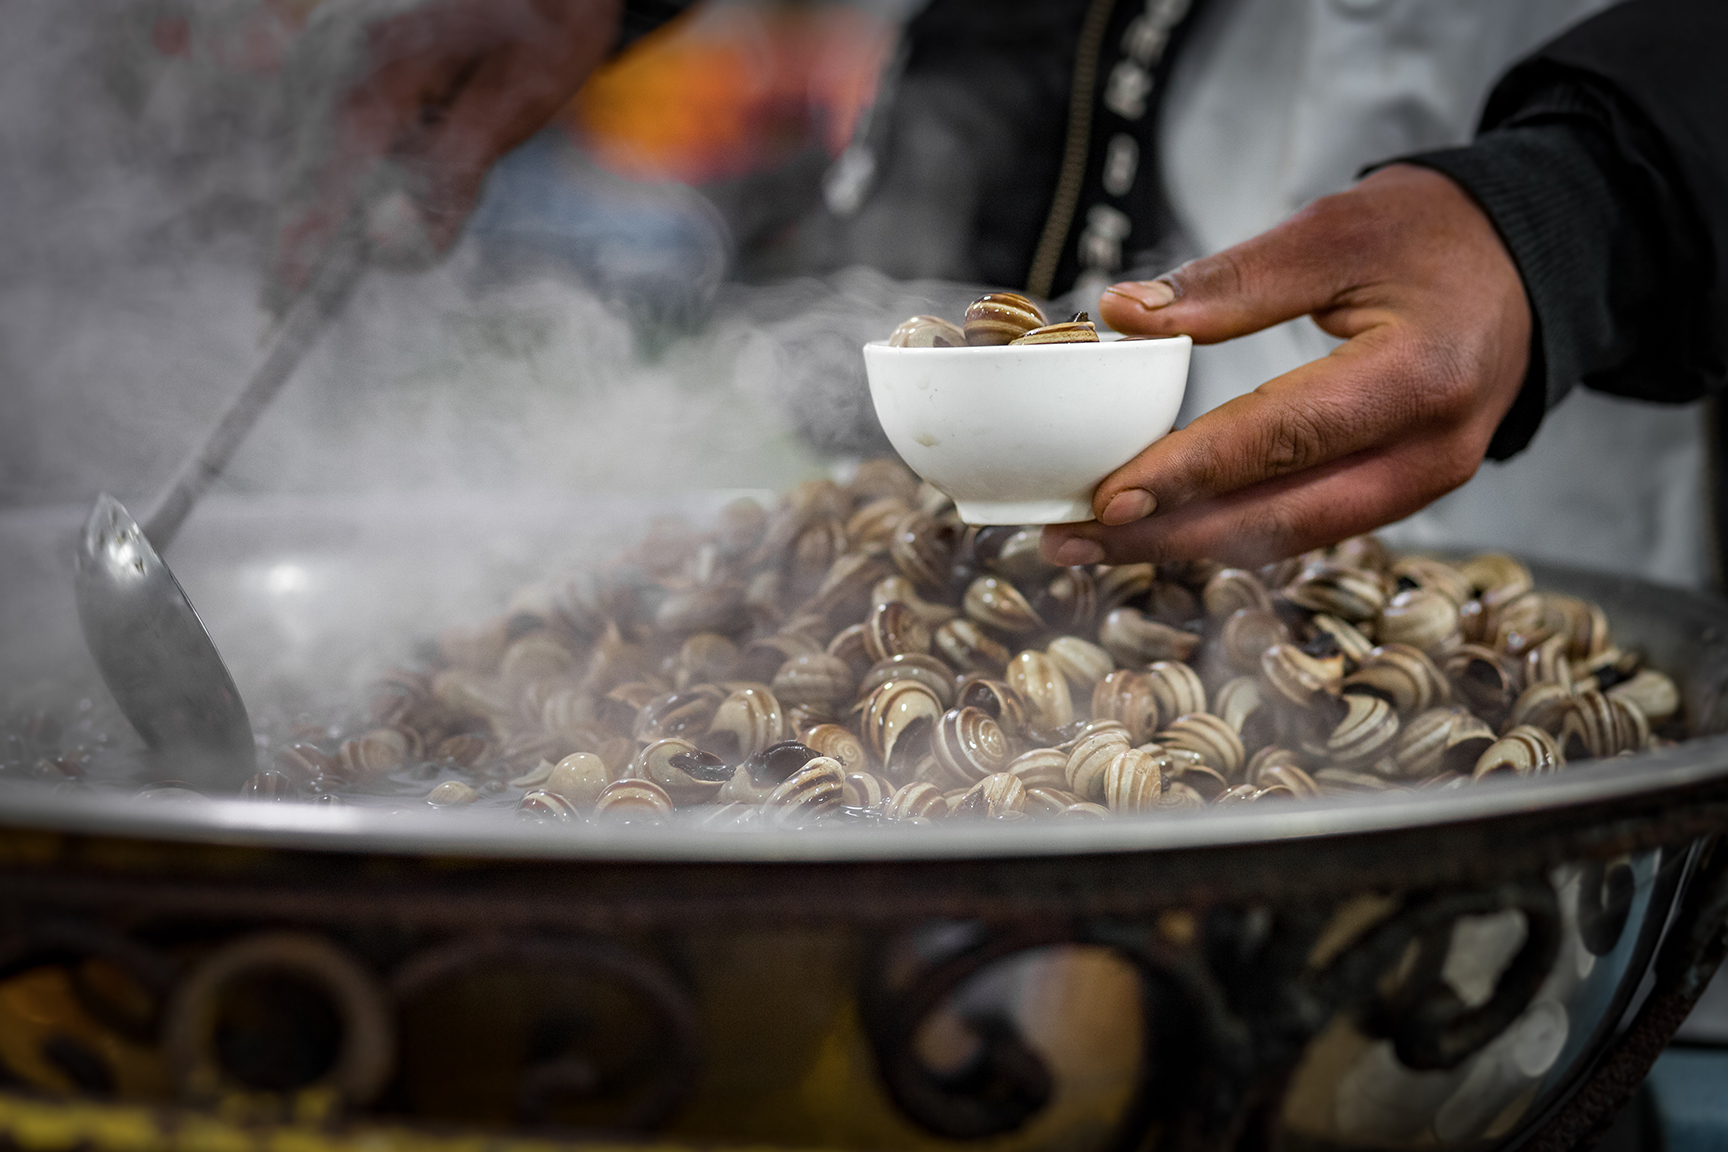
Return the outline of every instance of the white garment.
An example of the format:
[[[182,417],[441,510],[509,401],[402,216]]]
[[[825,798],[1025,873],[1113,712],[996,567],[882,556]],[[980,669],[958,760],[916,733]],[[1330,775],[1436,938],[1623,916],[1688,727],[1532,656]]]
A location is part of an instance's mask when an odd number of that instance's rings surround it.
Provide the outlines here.
[[[1385,157],[1468,142],[1492,84],[1515,60],[1604,5],[1608,0],[1210,0],[1169,82],[1160,134],[1160,157],[1171,201],[1193,253],[1216,251],[1256,235],[1316,198],[1349,187],[1360,169]],[[1700,405],[1677,408],[1621,401],[1578,390],[1549,415],[1529,449],[1505,465],[1486,463],[1473,481],[1384,534],[1404,545],[1480,545],[1687,586],[1702,586],[1711,578],[1705,497],[1705,442]],[[1227,344],[1196,349],[1183,421],[1327,351],[1335,342],[1305,319]]]

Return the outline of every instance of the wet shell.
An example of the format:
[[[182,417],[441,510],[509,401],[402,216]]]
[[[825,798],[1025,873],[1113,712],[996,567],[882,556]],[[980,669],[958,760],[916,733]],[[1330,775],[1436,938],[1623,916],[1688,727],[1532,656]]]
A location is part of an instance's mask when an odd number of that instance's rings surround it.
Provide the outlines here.
[[[1125,607],[1115,609],[1106,615],[1099,629],[1098,641],[1122,667],[1142,668],[1154,662],[1163,660],[1186,661],[1194,654],[1202,639],[1199,635],[1152,620],[1136,609]]]
[[[1395,776],[1407,779],[1426,779],[1445,773],[1467,773],[1495,739],[1493,731],[1464,709],[1455,706],[1428,710],[1413,717],[1405,724],[1392,757],[1381,764]]]
[[[1220,687],[1213,702],[1212,711],[1239,735],[1246,749],[1257,749],[1269,742],[1272,735],[1271,713],[1257,677],[1241,676],[1227,682]]]
[[[1116,756],[1132,747],[1128,731],[1121,726],[1095,721],[1069,751],[1064,773],[1068,790],[1085,799],[1102,799],[1104,771]]]
[[[900,787],[884,804],[883,811],[891,818],[899,820],[918,818],[934,818],[946,815],[947,805],[939,788],[926,781],[913,781]]]
[[[1572,696],[1562,714],[1559,732],[1555,733],[1555,739],[1568,761],[1609,757],[1624,752],[1643,751],[1649,740],[1648,723],[1635,705],[1623,698],[1612,697],[1596,691],[1587,691]]]
[[[1343,717],[1321,745],[1307,748],[1310,753],[1342,765],[1369,763],[1393,747],[1399,731],[1399,720],[1391,705],[1378,697],[1366,695],[1354,695],[1343,698],[1348,708]]]
[[[870,760],[863,744],[851,731],[837,724],[822,724],[811,728],[802,734],[800,742],[820,755],[836,759],[848,773],[864,772],[869,768]]]
[[[919,596],[914,585],[902,575],[883,577],[870,591],[870,602],[872,607],[895,601],[903,603],[914,611],[918,618],[930,629],[935,629],[958,616],[958,610],[947,605],[928,602]]]
[[[966,590],[962,605],[967,616],[985,626],[1010,635],[1021,635],[1044,629],[1045,623],[1015,586],[1003,578],[991,576],[977,578]]]
[[[770,689],[783,707],[810,707],[819,710],[831,710],[850,702],[854,695],[857,682],[850,665],[839,657],[823,653],[811,653],[792,657],[776,672]]]
[[[1038,731],[1054,731],[1072,722],[1074,718],[1073,702],[1066,678],[1047,654],[1034,650],[1027,650],[1018,654],[1008,663],[1004,680],[1026,703],[1028,724]]]
[[[971,303],[966,311],[963,329],[967,345],[974,346],[1006,345],[1025,334],[1048,324],[1047,318],[1033,301],[1017,293],[995,292],[985,294]]]
[[[1044,586],[1032,602],[1035,613],[1052,628],[1067,632],[1090,631],[1096,616],[1097,608],[1096,584],[1086,568],[1074,567],[1057,572]]]
[[[544,790],[536,789],[526,793],[518,804],[517,811],[524,816],[557,821],[579,819],[575,806],[567,799],[557,794]]]
[[[955,678],[947,666],[934,656],[923,654],[905,654],[888,658],[873,665],[859,682],[857,693],[860,698],[866,697],[878,687],[893,680],[911,680],[922,684],[931,690],[946,707],[952,706],[956,689]]]
[[[894,791],[888,781],[873,773],[862,771],[850,771],[845,774],[842,802],[845,807],[879,809]]]
[[[995,675],[1000,674],[1012,654],[1008,648],[990,637],[976,621],[960,617],[937,628],[933,641],[936,649],[949,664],[964,671],[975,671]]]
[[[1161,722],[1187,714],[1204,712],[1207,707],[1207,694],[1198,673],[1189,665],[1172,661],[1160,661],[1152,664],[1146,671],[1148,686],[1158,705]]]
[[[852,621],[864,614],[873,603],[872,593],[876,585],[895,571],[883,558],[867,552],[854,552],[843,555],[836,559],[810,601],[800,610],[800,614],[813,614],[822,619],[825,631],[832,631],[829,621]]]
[[[1179,782],[1209,802],[1229,789],[1230,783],[1218,769],[1196,758],[1172,755],[1171,749],[1161,749],[1165,762],[1163,766],[1165,787]]]
[[[1005,682],[991,679],[974,674],[963,679],[956,690],[955,706],[981,708],[998,722],[1010,739],[1023,735],[1028,723],[1027,705],[1021,694]]]
[[[1531,685],[1517,697],[1506,718],[1505,724],[1507,728],[1524,724],[1535,726],[1557,735],[1565,715],[1570,706],[1571,693],[1556,683]]]
[[[861,623],[845,627],[831,639],[825,650],[830,655],[836,656],[844,660],[860,674],[874,662],[865,643],[865,626]]]
[[[939,523],[934,516],[920,510],[914,510],[903,517],[895,527],[890,541],[889,552],[891,560],[904,576],[919,588],[938,591],[947,587],[952,572],[955,540],[953,531]]]
[[[597,818],[629,823],[663,823],[672,810],[673,802],[661,785],[649,780],[629,778],[612,782],[602,790],[595,803],[594,813]]]
[[[974,706],[949,710],[937,723],[931,746],[936,762],[956,784],[968,786],[987,776],[1000,772],[1010,759],[1008,742],[999,725],[984,711]]]
[[[866,620],[863,638],[866,651],[873,661],[881,661],[893,656],[911,653],[928,653],[931,641],[929,629],[910,606],[897,601],[880,604],[872,609]]]
[[[695,684],[715,682],[732,678],[736,675],[741,657],[740,649],[730,639],[715,633],[697,633],[684,641],[676,658],[673,674],[673,688],[682,689]],[[545,716],[544,705],[541,716]]]
[[[1154,739],[1160,747],[1191,751],[1201,756],[1203,760],[1229,779],[1239,776],[1246,760],[1246,750],[1237,731],[1219,717],[1202,711],[1180,716],[1164,727]]]
[[[1268,609],[1243,607],[1226,618],[1219,631],[1219,640],[1226,659],[1234,670],[1247,673],[1259,670],[1261,656],[1274,645],[1291,641],[1290,629],[1276,613]]]
[[[1318,565],[1305,570],[1285,589],[1284,594],[1291,602],[1310,611],[1329,614],[1352,623],[1373,620],[1378,616],[1385,602],[1385,590],[1378,575],[1356,569],[1323,565]]]
[[[363,787],[373,784],[405,763],[408,750],[408,740],[400,731],[381,727],[341,742],[336,757],[336,772],[343,782]]]
[[[1497,727],[1503,722],[1522,688],[1522,678],[1518,665],[1509,657],[1491,648],[1475,644],[1466,644],[1446,655],[1441,665],[1457,699],[1491,726]]]
[[[1390,703],[1401,716],[1407,716],[1450,701],[1450,685],[1438,667],[1422,650],[1406,644],[1388,643],[1372,650],[1356,672],[1344,678],[1341,689],[1344,694],[1365,693],[1378,696]]]
[[[751,641],[743,647],[734,674],[741,678],[761,682],[768,682],[786,661],[798,655],[823,651],[822,646],[806,636],[793,632],[785,632]]]
[[[1144,743],[1158,726],[1159,706],[1148,675],[1143,672],[1119,670],[1111,673],[1098,683],[1092,694],[1091,709],[1094,719],[1118,721],[1125,726],[1133,743]]]
[[[1095,325],[1088,320],[1055,323],[1034,329],[1011,341],[1013,345],[1051,344],[1085,342],[1099,342]]]
[[[1025,752],[1011,761],[1004,770],[1020,779],[1028,788],[1043,787],[1067,789],[1068,785],[1066,767],[1070,754],[1054,748],[1038,748]]]
[[[1382,644],[1399,643],[1429,652],[1437,651],[1451,643],[1456,644],[1459,625],[1459,605],[1442,592],[1425,588],[1414,588],[1397,593],[1385,605],[1380,613],[1377,634]]]
[[[1197,809],[1206,807],[1206,800],[1197,790],[1181,780],[1167,780],[1154,807],[1158,811],[1171,811],[1185,809]]]
[[[889,346],[906,348],[959,347],[965,346],[966,338],[964,330],[951,322],[938,317],[926,315],[916,315],[900,323],[889,338]]]
[[[1322,635],[1329,637],[1343,655],[1359,664],[1366,659],[1374,644],[1367,634],[1354,625],[1336,617],[1325,614],[1317,614],[1309,622],[1315,637]]]
[[[630,732],[638,741],[647,742],[678,736],[699,736],[707,731],[724,696],[718,689],[711,685],[701,685],[696,688],[680,692],[663,693],[650,699],[637,713]]]
[[[297,787],[312,788],[328,777],[333,779],[340,771],[337,760],[309,743],[297,742],[279,751],[276,756],[275,763],[277,770],[288,777]],[[472,737],[484,749],[488,743],[477,737]]]
[[[1564,764],[1564,759],[1554,738],[1544,730],[1523,724],[1513,728],[1483,752],[1474,765],[1471,778],[1479,780],[1497,774],[1509,774],[1518,777],[1554,772]]]
[[[745,587],[740,584],[727,583],[715,586],[694,588],[671,594],[660,604],[655,616],[655,624],[661,632],[672,635],[702,632],[734,634],[748,627],[751,621],[745,603]]]
[[[763,803],[763,808],[772,823],[782,826],[793,826],[809,822],[839,807],[844,800],[846,776],[842,766],[832,758],[818,757],[811,760],[776,787]]]
[[[681,805],[701,803],[714,799],[724,783],[735,773],[720,757],[700,749],[686,739],[672,738],[656,741],[644,747],[632,763],[629,777],[651,781],[663,788],[674,803]]]
[[[845,522],[846,537],[855,548],[885,550],[891,540],[894,528],[911,509],[906,499],[896,496],[885,496],[870,501],[858,507]]]
[[[1158,756],[1146,750],[1132,748],[1120,752],[1109,761],[1102,774],[1101,790],[1103,803],[1112,812],[1141,812],[1149,810],[1156,805],[1163,788],[1162,762]]]
[[[1423,556],[1406,556],[1393,562],[1389,571],[1392,578],[1407,587],[1411,585],[1443,595],[1456,607],[1460,607],[1475,596],[1477,591],[1472,582],[1462,571],[1442,561]]]
[[[735,760],[746,758],[785,738],[785,726],[780,703],[769,689],[761,687],[744,687],[733,691],[717,709],[708,730],[709,739],[730,736],[736,743]]]
[[[1026,807],[1027,789],[1020,779],[1005,772],[999,772],[988,776],[976,782],[951,808],[950,817],[998,819],[1009,813],[1022,813]]]
[[[1155,581],[1155,569],[1152,564],[1136,564],[1098,567],[1094,571],[1094,578],[1098,612],[1106,614],[1113,610],[1145,597],[1151,590]]]
[[[1339,684],[1335,666],[1309,655],[1293,644],[1278,644],[1266,650],[1261,656],[1260,671],[1272,697],[1303,708],[1311,707],[1318,696],[1337,691]]]
[[[1027,786],[1023,810],[1033,817],[1053,817],[1063,815],[1076,806],[1088,803],[1062,788],[1043,785]]]
[[[459,807],[474,803],[480,799],[479,793],[467,782],[456,780],[447,780],[435,786],[427,796],[427,802],[436,807]]]
[[[910,773],[918,758],[927,752],[934,725],[945,711],[939,699],[929,688],[912,681],[901,680],[887,683],[873,691],[863,704],[860,725],[863,742],[890,780],[902,780]]]
[[[1076,693],[1090,694],[1098,683],[1114,670],[1114,662],[1107,651],[1101,647],[1075,636],[1062,636],[1051,641],[1046,647],[1046,653],[1068,680]]]
[[[1650,724],[1660,725],[1671,719],[1679,711],[1680,699],[1678,688],[1670,677],[1653,669],[1641,669],[1630,678],[1609,688],[1606,693],[1610,698],[1624,700],[1636,706]]]
[[[1568,641],[1566,637],[1556,634],[1529,649],[1524,655],[1522,661],[1525,684],[1554,683],[1570,691],[1573,687],[1572,667],[1567,655]]]
[[[1207,582],[1202,592],[1202,599],[1207,615],[1214,620],[1225,620],[1234,613],[1246,609],[1270,612],[1272,608],[1271,596],[1264,584],[1255,573],[1243,569],[1225,568],[1215,573]]]
[[[560,795],[577,807],[588,808],[596,802],[599,794],[614,779],[605,762],[597,755],[590,753],[573,753],[552,765],[544,780],[538,783],[544,790]]]

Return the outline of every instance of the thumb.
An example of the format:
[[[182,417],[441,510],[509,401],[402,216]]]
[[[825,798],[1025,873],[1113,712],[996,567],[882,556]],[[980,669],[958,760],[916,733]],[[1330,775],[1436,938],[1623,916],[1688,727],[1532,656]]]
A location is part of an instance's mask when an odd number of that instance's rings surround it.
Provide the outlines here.
[[[1350,226],[1348,206],[1336,203],[1348,197],[1347,193],[1320,201],[1264,233],[1216,254],[1192,261],[1151,281],[1119,283],[1105,290],[1098,310],[1111,327],[1130,335],[1190,335],[1197,343],[1212,343],[1243,336],[1328,307],[1350,286],[1353,245],[1345,232]]]

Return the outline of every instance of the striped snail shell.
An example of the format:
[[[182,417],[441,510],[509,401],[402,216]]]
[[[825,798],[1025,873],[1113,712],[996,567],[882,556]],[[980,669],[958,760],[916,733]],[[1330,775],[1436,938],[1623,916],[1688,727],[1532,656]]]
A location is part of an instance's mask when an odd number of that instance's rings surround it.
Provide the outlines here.
[[[1636,706],[1650,724],[1659,725],[1668,721],[1678,712],[1680,705],[1679,689],[1671,678],[1657,670],[1645,668],[1637,671],[1629,678],[1607,689],[1606,693],[1610,698],[1623,700]]]
[[[1231,787],[1229,780],[1215,767],[1198,758],[1174,757],[1165,749],[1164,779],[1166,787],[1178,782],[1191,789],[1206,800],[1213,800]]]
[[[1196,712],[1180,716],[1162,729],[1154,739],[1160,747],[1188,750],[1199,754],[1206,762],[1230,779],[1239,776],[1246,760],[1246,751],[1238,733],[1221,718],[1206,712]]]
[[[974,707],[950,709],[937,723],[930,746],[937,764],[957,783],[968,786],[985,777],[1000,772],[1009,760],[1009,744],[999,725],[984,710]]]
[[[457,733],[439,742],[434,752],[434,759],[439,762],[471,770],[481,767],[492,757],[495,751],[491,742],[475,733]]]
[[[1528,592],[1533,588],[1533,580],[1527,567],[1512,557],[1503,554],[1491,553],[1476,556],[1458,566],[1458,574],[1468,582],[1477,598],[1490,605],[1499,604]]]
[[[1011,739],[1024,734],[1028,726],[1028,706],[1020,693],[1004,681],[970,673],[960,681],[956,689],[955,706],[980,708],[993,717]]]
[[[603,789],[614,780],[604,761],[598,755],[578,752],[565,757],[552,767],[542,786],[545,791],[556,793],[580,808],[591,808]]]
[[[673,737],[705,734],[726,695],[712,685],[704,684],[687,690],[663,693],[652,698],[637,711],[631,733],[638,741],[647,742]]]
[[[1522,658],[1524,684],[1554,683],[1569,691],[1573,689],[1572,665],[1567,655],[1568,637],[1556,634],[1528,649]]]
[[[1443,561],[1421,556],[1400,557],[1390,565],[1389,575],[1405,589],[1413,587],[1438,593],[1446,597],[1456,609],[1476,596],[1477,591],[1469,577],[1459,569]]]
[[[721,758],[681,738],[657,740],[643,748],[631,765],[630,777],[651,781],[661,787],[675,804],[705,803],[715,797],[735,772]]]
[[[1068,790],[1085,799],[1101,799],[1104,771],[1114,757],[1132,747],[1127,729],[1107,721],[1093,721],[1069,751],[1064,771]]]
[[[1207,696],[1204,685],[1197,672],[1189,665],[1173,661],[1160,661],[1152,664],[1146,671],[1149,688],[1158,705],[1161,720],[1192,713],[1206,712]]]
[[[389,728],[378,728],[345,740],[339,745],[336,757],[336,774],[343,782],[365,787],[378,781],[404,764],[408,756],[409,741],[401,731]]]
[[[1195,630],[1203,625],[1204,611],[1200,600],[1188,587],[1171,580],[1155,580],[1145,599],[1143,609],[1151,618],[1173,627]]]
[[[1067,789],[1068,785],[1066,770],[1069,754],[1054,748],[1036,748],[1023,753],[1009,762],[1004,770],[1020,779],[1028,788],[1041,787]]]
[[[1479,644],[1465,644],[1447,654],[1440,663],[1457,699],[1492,726],[1498,727],[1505,719],[1522,689],[1522,673],[1517,663],[1510,657],[1494,649]]]
[[[1032,602],[1036,615],[1054,629],[1069,632],[1090,630],[1097,613],[1097,595],[1095,582],[1089,571],[1082,567],[1070,567],[1057,572],[1042,588]]]
[[[939,788],[927,781],[911,781],[900,787],[884,804],[883,810],[891,819],[902,820],[917,818],[938,818],[946,815],[947,805]]]
[[[865,549],[865,555],[875,550],[885,551],[891,539],[895,526],[911,509],[906,499],[900,496],[888,495],[872,499],[858,506],[844,523],[847,538],[855,548]]]
[[[1636,706],[1624,698],[1609,696],[1598,691],[1588,691],[1573,695],[1561,715],[1560,731],[1553,735],[1568,761],[1609,757],[1628,751],[1642,751],[1649,742],[1648,722]]]
[[[848,626],[836,633],[825,648],[827,654],[841,658],[860,675],[874,662],[865,643],[865,624],[859,623]]]
[[[952,571],[956,534],[929,513],[921,510],[914,510],[903,517],[894,528],[889,545],[889,555],[896,568],[918,588],[938,590],[946,588]]]
[[[964,594],[962,606],[967,616],[985,626],[1010,635],[1020,635],[1042,630],[1046,624],[1027,600],[1011,582],[997,576],[984,576],[972,581]]]
[[[1273,735],[1273,717],[1258,679],[1252,676],[1239,676],[1220,686],[1213,702],[1213,712],[1238,734],[1245,748],[1258,750],[1269,744]]]
[[[675,689],[684,689],[694,684],[715,682],[732,678],[736,675],[741,656],[738,646],[731,640],[717,633],[703,632],[688,637],[682,644],[674,662],[673,685]],[[542,707],[542,716],[546,716],[546,706]]]
[[[664,635],[704,632],[735,634],[749,627],[750,621],[745,602],[745,586],[729,582],[718,585],[692,588],[670,594],[661,603],[655,614],[655,625]]]
[[[1375,620],[1386,601],[1385,588],[1377,574],[1356,569],[1322,564],[1309,567],[1284,589],[1284,595],[1291,603],[1314,612],[1329,614],[1353,623]]]
[[[559,678],[575,672],[577,666],[575,656],[543,629],[537,629],[514,640],[506,648],[499,662],[499,674],[506,683],[517,686],[525,685],[535,680]]]
[[[1377,635],[1382,644],[1395,643],[1405,644],[1431,653],[1458,642],[1459,605],[1441,591],[1418,587],[1398,592],[1386,602],[1379,615]]]
[[[1366,659],[1374,644],[1365,633],[1354,625],[1331,615],[1321,613],[1311,618],[1309,624],[1313,632],[1313,640],[1323,634],[1329,638],[1346,658],[1359,664]]]
[[[1327,661],[1314,657],[1295,645],[1284,643],[1268,648],[1261,656],[1260,671],[1272,697],[1303,708],[1311,707],[1318,696],[1335,692],[1339,686],[1341,669]]]
[[[866,651],[873,661],[880,661],[896,655],[911,653],[928,653],[931,641],[930,630],[911,607],[900,601],[891,601],[874,607],[866,619],[863,637]]]
[[[1346,695],[1362,693],[1378,696],[1390,703],[1400,716],[1407,716],[1450,701],[1450,685],[1440,670],[1424,651],[1411,645],[1399,643],[1384,643],[1371,651],[1356,672],[1343,678],[1341,691]]]
[[[1114,670],[1114,662],[1107,651],[1097,645],[1076,636],[1062,636],[1054,639],[1046,647],[1046,653],[1068,680],[1075,692],[1089,694],[1093,692],[1097,684]]]
[[[839,807],[844,800],[846,775],[840,764],[831,758],[819,756],[809,761],[775,788],[763,803],[764,813],[775,826],[794,826],[807,823]]]
[[[1047,324],[1047,318],[1033,301],[1021,294],[1009,292],[986,293],[972,302],[966,310],[963,328],[966,343],[971,346],[987,346],[1006,345],[1023,335]]]
[[[1223,620],[1244,609],[1253,609],[1270,612],[1272,608],[1272,599],[1265,585],[1255,573],[1239,568],[1223,568],[1211,576],[1202,590],[1201,598],[1208,616],[1214,620]]]
[[[1028,791],[1020,779],[1005,772],[998,772],[977,780],[951,808],[950,817],[999,819],[1008,813],[1024,813]]]
[[[1312,775],[1323,796],[1385,792],[1400,789],[1400,785],[1395,784],[1384,776],[1373,773],[1332,766],[1315,770]]]
[[[904,780],[927,750],[934,726],[945,710],[937,696],[923,684],[907,679],[887,682],[874,690],[861,706],[861,738],[889,780]]]
[[[926,315],[918,315],[901,322],[890,336],[889,346],[906,348],[961,347],[966,345],[966,335],[962,328],[942,318]]]
[[[466,668],[455,667],[442,670],[432,677],[431,693],[435,700],[450,712],[458,716],[489,717],[513,715],[516,703],[509,691],[497,680]]]
[[[823,651],[823,647],[801,633],[784,632],[749,641],[742,649],[735,674],[746,679],[767,682],[789,660],[799,655]]]
[[[747,758],[785,738],[785,725],[780,703],[770,690],[762,686],[746,686],[734,690],[717,709],[708,730],[708,739],[730,736],[736,742],[736,760]]]
[[[856,619],[872,605],[871,593],[877,584],[894,572],[893,567],[881,557],[865,550],[840,555],[833,563],[808,603],[801,610],[825,619],[832,618]]]
[[[629,823],[662,823],[673,809],[673,801],[660,785],[650,780],[630,778],[616,781],[606,786],[595,800],[594,813],[597,818]]]
[[[1198,635],[1151,619],[1137,609],[1122,606],[1108,613],[1100,626],[1097,640],[1121,666],[1142,668],[1154,662],[1166,660],[1187,661],[1199,646],[1202,638]]]
[[[1529,686],[1518,695],[1507,715],[1505,722],[1506,728],[1526,724],[1542,728],[1554,735],[1558,735],[1566,713],[1570,707],[1571,693],[1557,684],[1544,683]]]
[[[1252,783],[1266,791],[1281,790],[1296,799],[1312,799],[1320,796],[1320,788],[1313,778],[1299,765],[1285,763],[1275,763],[1266,767]]]
[[[1163,787],[1162,763],[1160,757],[1144,749],[1129,748],[1120,752],[1110,760],[1103,771],[1101,787],[1103,802],[1110,811],[1119,813],[1148,811],[1155,806]]]
[[[920,597],[913,583],[902,575],[890,575],[879,580],[869,593],[872,607],[895,601],[905,603],[929,629],[935,629],[960,615],[958,610],[948,605],[929,602]]]
[[[1091,710],[1094,719],[1117,721],[1124,725],[1133,744],[1144,743],[1157,728],[1160,707],[1147,673],[1129,670],[1117,670],[1098,682],[1092,693]]]
[[[1073,702],[1066,678],[1048,654],[1028,648],[1010,660],[1005,673],[1005,681],[1026,702],[1029,725],[1035,730],[1048,732],[1063,728],[1074,720]]]
[[[1009,649],[989,636],[978,623],[962,616],[938,627],[933,639],[934,647],[950,665],[962,670],[998,675],[1003,671],[1011,654]]]
[[[1095,343],[1099,341],[1095,325],[1088,319],[1055,323],[1036,328],[1014,339],[1010,343],[1017,346],[1026,345],[1088,342]],[[1086,313],[1076,314],[1084,318]]]
[[[1508,774],[1519,777],[1554,772],[1564,765],[1565,759],[1553,737],[1542,729],[1527,725],[1521,725],[1513,728],[1486,749],[1475,763],[1471,778],[1479,780],[1498,774]]]
[[[1399,732],[1399,720],[1391,705],[1375,695],[1351,695],[1343,698],[1346,709],[1343,717],[1323,741],[1315,742],[1304,749],[1313,755],[1320,756],[1343,765],[1368,763],[1392,749]]]
[[[534,789],[524,794],[517,807],[518,814],[528,817],[559,821],[580,819],[576,806],[563,796],[543,789]]]
[[[1425,779],[1448,773],[1467,773],[1495,739],[1493,731],[1466,710],[1456,707],[1441,707],[1417,714],[1404,725],[1389,763],[1393,774],[1406,779]]]
[[[1145,597],[1151,590],[1155,581],[1155,568],[1152,564],[1141,563],[1127,565],[1103,566],[1093,569],[1098,612],[1104,614]]]
[[[946,707],[952,705],[956,689],[955,679],[948,666],[939,659],[928,654],[910,653],[892,656],[873,665],[859,682],[857,691],[860,698],[866,697],[879,686],[892,680],[913,680],[929,688]]]
[[[1171,811],[1187,809],[1198,809],[1206,807],[1208,801],[1193,787],[1182,780],[1165,780],[1162,791],[1154,805],[1154,811]]]
[[[800,742],[819,755],[836,759],[849,774],[867,771],[870,764],[869,756],[863,744],[855,734],[841,725],[826,723],[817,725],[802,733]]]
[[[1244,607],[1237,610],[1225,619],[1218,632],[1219,642],[1228,663],[1237,671],[1247,673],[1259,670],[1261,656],[1272,646],[1292,640],[1289,628],[1273,610],[1254,607]]]
[[[850,666],[842,658],[824,653],[807,653],[789,659],[775,674],[771,686],[774,696],[785,707],[807,707],[822,711],[831,711],[852,699],[857,682]]]
[[[842,802],[845,807],[879,809],[895,790],[886,780],[876,774],[865,771],[848,771],[845,776]]]
[[[1060,786],[1040,785],[1027,786],[1023,810],[1029,815],[1035,817],[1052,817],[1064,815],[1075,806],[1088,803]]]
[[[480,794],[468,782],[457,780],[446,780],[435,786],[426,797],[428,804],[437,807],[460,807],[475,803],[480,799]],[[285,777],[278,773],[260,773],[247,783],[251,784],[261,777],[273,776],[282,779],[284,789],[288,786]],[[255,795],[267,794],[261,789],[254,789],[248,794]]]

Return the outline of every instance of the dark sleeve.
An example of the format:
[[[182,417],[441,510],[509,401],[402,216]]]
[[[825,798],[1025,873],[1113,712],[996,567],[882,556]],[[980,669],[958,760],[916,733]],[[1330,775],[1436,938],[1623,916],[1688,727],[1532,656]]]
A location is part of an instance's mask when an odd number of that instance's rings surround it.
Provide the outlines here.
[[[1529,375],[1524,388],[1490,445],[1489,458],[1504,459],[1527,445],[1545,412],[1577,383],[1614,394],[1662,402],[1687,402],[1723,389],[1728,335],[1728,91],[1728,5],[1718,0],[1632,0],[1586,21],[1514,68],[1493,91],[1477,139],[1467,147],[1404,158],[1445,173],[1471,193],[1489,215],[1519,268],[1535,319]]]

